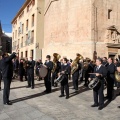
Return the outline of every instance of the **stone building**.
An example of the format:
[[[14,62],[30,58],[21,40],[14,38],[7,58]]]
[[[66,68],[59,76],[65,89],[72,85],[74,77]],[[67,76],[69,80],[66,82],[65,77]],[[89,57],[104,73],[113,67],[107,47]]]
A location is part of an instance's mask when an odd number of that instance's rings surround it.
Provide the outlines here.
[[[44,44],[42,52],[44,60],[47,53],[51,55],[55,52],[59,53],[62,56],[66,56],[69,58],[73,58],[73,60],[76,56],[76,53],[80,53],[84,57],[88,57],[92,59],[96,57],[96,56],[105,57],[103,56],[110,57],[119,57],[120,53],[120,4],[120,0],[45,0],[44,17]]]
[[[15,17],[13,18],[12,23],[12,40],[13,38],[12,45],[13,43],[12,51],[15,51],[17,47],[19,50],[19,58],[23,58],[28,57],[28,58],[33,57],[34,59],[38,59],[42,57],[42,50],[43,46],[44,32],[43,34],[44,26],[43,22],[44,20],[44,0],[26,0],[22,7],[20,9],[17,13]]]

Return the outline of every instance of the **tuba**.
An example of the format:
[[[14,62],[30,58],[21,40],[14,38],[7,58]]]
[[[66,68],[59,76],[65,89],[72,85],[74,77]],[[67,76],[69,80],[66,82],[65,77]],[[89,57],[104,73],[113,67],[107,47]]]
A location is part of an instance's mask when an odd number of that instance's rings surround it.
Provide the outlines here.
[[[54,57],[53,60],[53,66],[52,73],[54,73],[57,67],[57,60],[58,62],[61,57],[58,53],[54,53],[53,56]]]
[[[79,60],[82,60],[83,58],[83,56],[78,53],[77,52],[77,56],[76,59],[72,62],[71,69],[71,74],[73,74],[78,68],[78,64]]]
[[[116,72],[115,70],[115,78],[117,82],[120,82],[120,68],[119,66]]]

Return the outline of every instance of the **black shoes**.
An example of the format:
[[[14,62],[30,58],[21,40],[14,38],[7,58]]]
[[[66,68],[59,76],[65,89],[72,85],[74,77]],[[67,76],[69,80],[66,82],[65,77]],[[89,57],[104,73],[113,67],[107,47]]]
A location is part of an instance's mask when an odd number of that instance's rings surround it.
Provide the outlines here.
[[[4,103],[4,105],[12,105],[12,103],[10,102],[6,102],[8,103]]]
[[[66,96],[66,99],[69,99],[69,96]]]
[[[58,97],[64,97],[66,95],[61,95]]]
[[[64,97],[66,95],[61,95],[58,97]],[[70,98],[68,97],[70,96],[66,96],[66,99]]]
[[[31,89],[34,89],[34,87],[31,87]]]
[[[98,104],[94,104],[92,105],[90,106],[92,107],[98,107]]]
[[[97,107],[99,108],[97,109],[100,110],[101,110],[105,107],[102,105],[103,106],[99,106],[99,107],[98,106],[98,104],[94,104],[90,106],[93,107]]]
[[[102,110],[104,107],[105,106],[100,106],[99,105],[98,110]]]

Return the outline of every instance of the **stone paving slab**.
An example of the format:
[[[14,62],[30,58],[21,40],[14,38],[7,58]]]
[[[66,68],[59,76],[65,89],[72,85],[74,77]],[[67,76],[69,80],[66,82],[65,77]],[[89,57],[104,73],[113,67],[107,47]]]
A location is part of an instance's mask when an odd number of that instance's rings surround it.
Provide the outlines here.
[[[105,101],[106,106],[103,110],[99,111],[98,110],[97,108],[92,108],[90,107],[93,102],[93,94],[92,90],[87,89],[84,87],[82,82],[79,86],[79,92],[75,93],[73,89],[72,91],[72,87],[70,84],[70,98],[66,100],[65,97],[61,98],[59,98],[60,92],[59,87],[57,88],[53,88],[52,93],[48,94],[44,94],[43,92],[45,88],[43,83],[45,82],[41,81],[35,81],[36,87],[35,85],[35,89],[27,88],[26,89],[27,82],[20,82],[16,79],[11,85],[11,91],[10,100],[12,100],[13,104],[12,106],[8,106],[1,104],[3,103],[2,101],[3,91],[0,91],[0,120],[102,120],[120,120],[120,110],[116,107],[120,105],[120,98],[119,96],[114,99],[111,103],[109,103]],[[3,87],[3,82],[2,84],[2,89]],[[106,89],[105,92],[106,94]]]

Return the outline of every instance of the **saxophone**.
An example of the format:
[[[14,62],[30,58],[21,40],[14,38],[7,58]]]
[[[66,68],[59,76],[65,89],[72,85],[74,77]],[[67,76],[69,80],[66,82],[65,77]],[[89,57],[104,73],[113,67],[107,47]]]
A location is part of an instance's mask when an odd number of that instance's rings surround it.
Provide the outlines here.
[[[82,60],[83,58],[83,56],[78,53],[77,52],[77,56],[76,59],[72,62],[71,69],[71,74],[73,74],[78,68],[78,64],[79,60]]]
[[[57,67],[57,62],[61,57],[58,53],[54,53],[53,56],[54,57],[53,60],[53,66],[52,73],[54,73]]]

